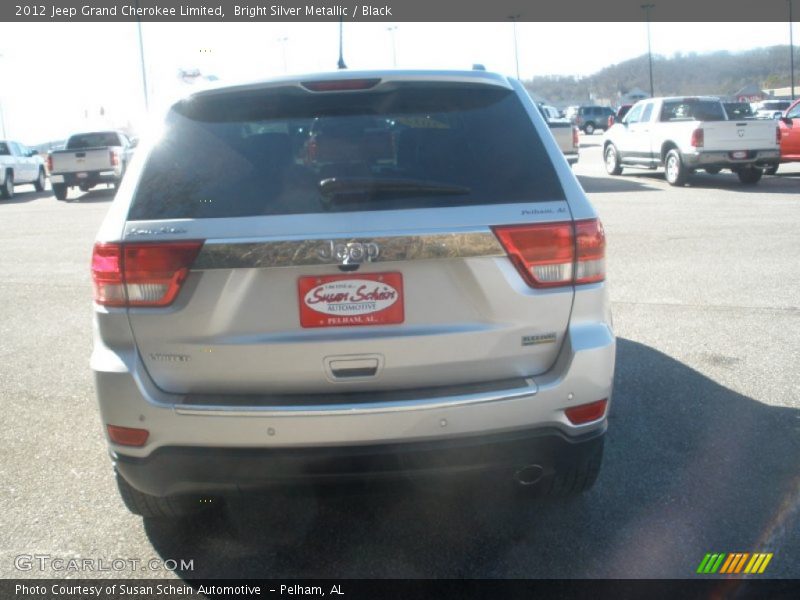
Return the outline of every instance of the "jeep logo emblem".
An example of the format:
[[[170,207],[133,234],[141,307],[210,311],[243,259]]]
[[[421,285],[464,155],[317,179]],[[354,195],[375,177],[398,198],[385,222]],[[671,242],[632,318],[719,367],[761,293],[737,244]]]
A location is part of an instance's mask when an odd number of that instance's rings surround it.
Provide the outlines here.
[[[379,246],[375,243],[371,242],[366,243],[354,242],[345,243],[341,242],[330,241],[319,247],[317,251],[318,256],[323,260],[339,262],[342,264],[358,264],[375,260],[379,256],[380,252]]]

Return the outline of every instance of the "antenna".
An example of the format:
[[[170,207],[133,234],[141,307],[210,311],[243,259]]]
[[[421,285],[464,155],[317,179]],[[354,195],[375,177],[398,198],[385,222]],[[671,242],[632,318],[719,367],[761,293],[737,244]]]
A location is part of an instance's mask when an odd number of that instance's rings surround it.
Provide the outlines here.
[[[340,15],[339,24],[339,50],[338,69],[346,69],[347,67],[344,61],[343,54],[343,20],[342,15]]]

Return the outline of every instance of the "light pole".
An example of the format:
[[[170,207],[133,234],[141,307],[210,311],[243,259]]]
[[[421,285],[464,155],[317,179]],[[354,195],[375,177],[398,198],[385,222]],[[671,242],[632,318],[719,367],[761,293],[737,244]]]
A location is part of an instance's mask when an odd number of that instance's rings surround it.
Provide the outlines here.
[[[142,81],[144,98],[145,110],[149,112],[149,97],[146,72],[144,51],[143,46],[143,39],[141,21],[140,17],[137,16],[137,23],[138,39],[140,58],[140,62]],[[135,0],[135,6],[138,16],[139,8],[139,0]]]
[[[385,29],[391,34],[392,50],[393,66],[396,67],[397,65],[396,42],[395,37],[395,33],[397,29],[397,26],[390,26]]]
[[[285,36],[277,39],[278,42],[281,43],[282,49],[283,67],[283,71],[285,75],[287,72],[287,57],[286,44],[289,38]]]
[[[644,4],[640,6],[645,12],[647,32],[648,53],[649,71],[650,96],[654,98],[653,72],[650,29],[650,10],[655,7],[655,4]]]
[[[793,17],[792,8],[793,0],[787,0],[789,11],[789,28],[790,50],[790,62],[791,84],[791,97],[793,101],[795,98],[795,88],[794,65],[793,33]]]
[[[512,22],[514,45],[515,62],[516,72],[516,77],[518,80],[520,76],[519,69],[519,58],[518,53],[517,30],[517,20],[522,16],[519,14],[507,16]]]

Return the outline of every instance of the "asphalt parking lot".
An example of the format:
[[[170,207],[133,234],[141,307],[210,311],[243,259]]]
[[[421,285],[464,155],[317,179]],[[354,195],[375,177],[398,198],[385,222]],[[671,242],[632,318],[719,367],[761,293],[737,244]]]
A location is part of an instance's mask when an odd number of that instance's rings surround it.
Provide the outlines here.
[[[573,577],[690,578],[706,552],[774,552],[764,577],[800,577],[800,260],[800,165],[785,166],[756,186],[744,188],[733,174],[697,175],[688,188],[671,188],[660,173],[642,171],[613,178],[606,176],[600,157],[601,135],[583,137],[582,156],[574,171],[602,216],[609,240],[608,267],[616,331],[619,338],[616,380],[604,466],[596,487],[587,495],[566,501],[523,502],[503,487],[404,486],[281,493],[234,502],[219,516],[180,524],[146,523],[126,512],[116,492],[95,401],[89,367],[91,325],[89,261],[93,237],[113,197],[110,189],[72,194],[73,202],[57,202],[49,192],[36,193],[21,185],[14,200],[0,202],[0,391],[5,416],[0,438],[4,478],[0,485],[1,577],[127,576],[138,577]],[[82,573],[15,569],[15,556],[36,554],[57,557],[193,560],[192,570]]]

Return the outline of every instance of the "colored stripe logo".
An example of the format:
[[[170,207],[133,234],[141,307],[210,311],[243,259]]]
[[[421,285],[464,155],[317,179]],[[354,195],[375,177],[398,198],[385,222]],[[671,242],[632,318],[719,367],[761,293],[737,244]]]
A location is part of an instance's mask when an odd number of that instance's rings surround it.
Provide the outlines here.
[[[767,566],[773,557],[773,553],[707,553],[697,568],[696,573],[701,574],[763,574]]]

